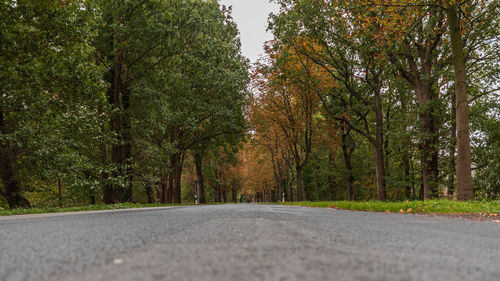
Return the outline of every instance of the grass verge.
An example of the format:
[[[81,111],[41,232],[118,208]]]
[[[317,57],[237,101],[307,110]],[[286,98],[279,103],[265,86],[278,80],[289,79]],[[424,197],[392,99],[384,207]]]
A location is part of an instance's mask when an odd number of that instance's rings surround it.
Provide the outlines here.
[[[177,206],[188,205],[186,204],[144,204],[124,203],[119,204],[105,205],[94,205],[74,207],[64,208],[40,208],[22,209],[2,210],[0,207],[0,216],[24,215],[29,214],[57,213],[74,212],[92,211],[107,210],[129,209],[138,208],[163,207]]]
[[[415,201],[393,202],[371,201],[360,202],[354,201],[313,202],[296,202],[278,203],[284,205],[302,206],[309,207],[334,208],[347,210],[360,211],[382,212],[401,213],[418,213],[441,214],[500,214],[500,203],[496,201],[478,201],[462,202],[447,200],[430,200],[428,201]]]

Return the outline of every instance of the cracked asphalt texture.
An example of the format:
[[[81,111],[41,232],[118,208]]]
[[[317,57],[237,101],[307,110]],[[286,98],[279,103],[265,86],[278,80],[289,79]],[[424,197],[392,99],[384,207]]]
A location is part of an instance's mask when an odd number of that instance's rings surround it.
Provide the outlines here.
[[[431,280],[500,280],[500,224],[439,217],[343,211],[339,210],[267,205],[238,204],[205,206],[179,207],[165,209],[131,210],[84,214],[62,214],[34,217],[0,218],[0,281],[27,280],[211,280],[215,281],[236,280]]]

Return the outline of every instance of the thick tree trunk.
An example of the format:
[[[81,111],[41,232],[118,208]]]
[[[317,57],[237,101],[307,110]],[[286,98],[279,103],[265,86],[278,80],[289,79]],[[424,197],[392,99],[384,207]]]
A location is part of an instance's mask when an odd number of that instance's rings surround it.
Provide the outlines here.
[[[376,123],[376,127],[375,150],[376,170],[377,192],[377,200],[385,201],[386,199],[385,174],[384,159],[383,144],[384,146],[383,137],[383,114],[381,94],[378,87],[375,92],[375,107]]]
[[[21,183],[18,177],[17,172],[14,167],[13,163],[15,162],[15,154],[12,150],[9,142],[5,139],[0,139],[0,178],[1,178],[4,190],[0,189],[0,194],[6,199],[8,204],[11,209],[18,208],[30,208],[31,206],[27,199],[21,195]],[[7,134],[7,127],[5,123],[4,114],[1,110],[0,113],[0,134]]]
[[[464,201],[474,199],[471,170],[471,155],[470,138],[469,117],[468,92],[466,66],[463,43],[458,15],[459,11],[457,6],[454,4],[446,8],[447,15],[447,19],[451,41],[452,59],[454,69],[456,101],[456,115],[457,137],[457,157],[456,162],[457,190],[457,199]]]
[[[422,163],[421,161],[422,169],[423,191],[424,200],[434,199],[437,195],[437,182],[438,160],[438,150],[434,147],[438,145],[437,140],[435,124],[435,118],[431,109],[426,108],[424,113],[422,115],[421,119],[423,131],[423,140],[421,152],[422,156]],[[428,103],[427,106],[431,106]]]
[[[0,194],[6,199],[8,204],[11,209],[20,208],[30,208],[31,206],[27,199],[21,195],[21,184],[19,180],[15,170],[12,165],[13,159],[12,153],[6,148],[10,147],[4,143],[1,148],[0,157],[0,177],[2,181],[3,185],[4,191],[0,190]]]
[[[421,192],[423,200],[429,200],[435,198],[437,194],[438,159],[439,155],[438,146],[438,138],[437,134],[438,128],[438,121],[435,110],[435,106],[433,103],[437,98],[433,92],[433,81],[422,81],[418,79],[413,83],[415,94],[417,97],[420,110],[420,121],[422,129],[419,148],[421,156],[421,169],[422,187]],[[429,61],[425,66],[423,75],[430,75],[432,67],[431,63]]]
[[[202,154],[200,153],[195,153],[194,156],[196,170],[197,178],[198,189],[198,193],[197,195],[201,204],[205,204],[206,203],[205,192],[204,180],[203,176],[202,163]]]
[[[174,169],[174,187],[172,195],[173,197],[173,203],[180,204],[181,202],[181,187],[182,173],[183,169],[184,155],[181,153],[177,153],[176,158],[177,158],[176,163],[176,165]]]

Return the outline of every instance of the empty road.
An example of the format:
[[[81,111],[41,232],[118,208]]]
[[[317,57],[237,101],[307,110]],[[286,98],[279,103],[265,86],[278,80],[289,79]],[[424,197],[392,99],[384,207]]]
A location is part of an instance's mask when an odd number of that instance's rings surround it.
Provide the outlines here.
[[[209,280],[215,281],[238,280],[409,280],[500,280],[500,224],[471,221],[439,217],[435,218],[413,215],[355,212],[325,209],[264,205],[239,204],[207,206],[179,207],[159,209],[115,211],[99,213],[67,214],[0,218],[0,280],[12,281],[23,280]]]

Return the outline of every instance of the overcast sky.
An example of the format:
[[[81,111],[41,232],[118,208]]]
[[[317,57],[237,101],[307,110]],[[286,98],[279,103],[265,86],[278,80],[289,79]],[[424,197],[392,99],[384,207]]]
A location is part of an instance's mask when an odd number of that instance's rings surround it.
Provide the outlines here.
[[[277,12],[279,8],[276,4],[269,3],[269,0],[218,0],[222,5],[231,6],[233,7],[233,17],[238,26],[241,36],[243,54],[253,62],[257,59],[259,55],[263,53],[263,49],[262,47],[264,42],[272,39],[272,35],[270,32],[266,32],[268,16],[271,12]]]

